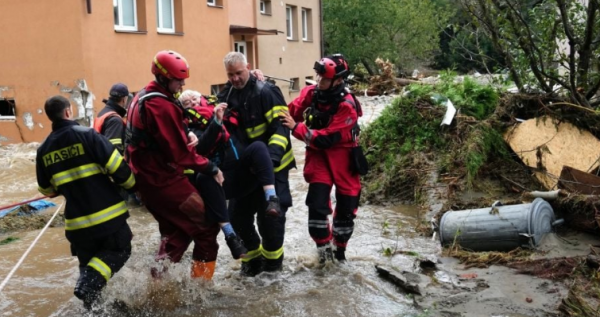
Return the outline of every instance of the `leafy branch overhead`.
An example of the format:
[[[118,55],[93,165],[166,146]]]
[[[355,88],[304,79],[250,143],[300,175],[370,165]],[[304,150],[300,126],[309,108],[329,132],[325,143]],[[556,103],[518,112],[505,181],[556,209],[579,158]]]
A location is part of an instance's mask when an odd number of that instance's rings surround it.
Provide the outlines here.
[[[564,90],[573,103],[588,107],[600,106],[600,100],[594,97],[600,87],[600,77],[598,61],[600,54],[600,6],[598,0],[589,0],[585,6],[582,1],[568,0],[528,1],[515,0],[459,0],[460,7],[471,16],[475,25],[486,32],[497,51],[503,58],[513,81],[522,92],[535,87],[546,93],[554,93],[559,89]]]
[[[408,69],[418,63],[427,62],[432,59],[434,51],[438,49],[440,26],[446,22],[449,15],[446,10],[441,10],[435,1],[409,0],[398,1],[348,0],[328,0],[323,2],[323,8],[324,20],[323,24],[326,49],[328,54],[340,52],[345,54],[351,65],[362,64],[371,75],[375,74],[373,66],[374,61],[378,58],[388,59],[394,63]]]

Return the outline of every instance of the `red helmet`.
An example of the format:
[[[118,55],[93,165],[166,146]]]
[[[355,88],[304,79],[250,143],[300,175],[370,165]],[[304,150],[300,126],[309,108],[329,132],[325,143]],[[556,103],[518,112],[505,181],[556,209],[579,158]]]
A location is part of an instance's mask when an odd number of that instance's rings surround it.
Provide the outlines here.
[[[323,58],[319,61],[315,63],[313,68],[316,72],[319,75],[323,78],[334,79],[340,78],[344,78],[348,75],[349,71],[348,65],[344,58],[341,54],[335,54]]]
[[[164,76],[169,79],[185,79],[189,78],[189,66],[185,58],[178,53],[173,51],[161,51],[156,54],[153,61],[151,70],[154,75],[160,75]]]

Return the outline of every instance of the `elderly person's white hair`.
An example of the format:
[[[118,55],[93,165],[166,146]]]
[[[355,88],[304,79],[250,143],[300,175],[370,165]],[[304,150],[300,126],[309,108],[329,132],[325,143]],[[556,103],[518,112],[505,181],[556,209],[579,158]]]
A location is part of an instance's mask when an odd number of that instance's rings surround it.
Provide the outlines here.
[[[180,95],[178,99],[179,99],[179,101],[183,103],[184,100],[191,98],[195,96],[198,97],[198,98],[202,96],[200,92],[192,90],[184,90]]]
[[[240,62],[246,65],[248,64],[247,59],[245,55],[239,52],[230,52],[224,57],[223,62],[225,67],[231,66]]]

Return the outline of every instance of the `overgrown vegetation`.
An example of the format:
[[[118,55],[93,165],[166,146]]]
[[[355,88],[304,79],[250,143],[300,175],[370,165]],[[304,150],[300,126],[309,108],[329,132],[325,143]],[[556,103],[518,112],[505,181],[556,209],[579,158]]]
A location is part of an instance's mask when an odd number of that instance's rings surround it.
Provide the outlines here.
[[[431,62],[434,52],[438,49],[439,25],[444,25],[451,14],[447,5],[447,1],[427,1],[415,0],[393,1],[349,0],[329,0],[323,2],[323,29],[326,54],[343,53],[351,65],[361,64],[370,75],[376,75],[373,63],[378,57],[391,60],[398,68],[411,71],[417,65]]]
[[[600,2],[596,0],[585,1],[569,0],[530,1],[516,0],[494,1],[484,0],[460,0],[456,3],[462,11],[472,18],[474,30],[483,30],[499,55],[505,62],[512,79],[517,87],[522,91],[527,91],[533,88],[548,94],[556,93],[557,87],[562,88],[573,103],[588,107],[597,107],[600,103],[597,93],[600,86],[600,74],[598,70],[597,56],[600,52]]]
[[[492,157],[506,157],[508,151],[501,135],[489,119],[499,101],[499,93],[490,85],[481,85],[468,78],[457,84],[454,72],[443,72],[439,85],[426,85],[414,84],[407,87],[405,95],[394,100],[392,104],[384,110],[379,118],[365,129],[362,138],[363,145],[367,149],[367,159],[373,168],[371,173],[364,179],[367,186],[367,196],[397,197],[401,200],[415,201],[415,187],[422,183],[427,171],[437,167],[443,173],[447,172],[458,173],[460,178],[465,177],[470,187],[481,167]],[[455,119],[457,123],[448,128],[439,127],[446,112],[446,103],[449,99],[459,111],[459,116]]]

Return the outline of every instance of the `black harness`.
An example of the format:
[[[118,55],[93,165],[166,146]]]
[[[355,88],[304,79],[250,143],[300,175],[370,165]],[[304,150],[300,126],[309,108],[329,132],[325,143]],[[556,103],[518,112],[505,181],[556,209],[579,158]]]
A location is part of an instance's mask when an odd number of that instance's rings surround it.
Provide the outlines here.
[[[349,94],[352,96],[352,101],[346,100],[353,105],[358,117],[362,116],[362,108],[354,94],[349,92],[342,86],[343,90],[333,100],[330,107],[324,111],[320,111],[317,106],[318,103],[323,101],[319,95],[320,91],[315,91],[312,97],[311,106],[304,111],[303,116],[306,124],[309,129],[325,129],[331,122],[332,117],[337,113],[340,104],[345,101],[345,96]],[[353,141],[356,141],[360,133],[360,127],[357,121],[352,130]]]
[[[145,102],[150,99],[157,97],[163,98],[172,102],[173,100],[163,94],[158,92],[146,93],[145,90],[142,90],[138,99],[137,107],[138,114],[144,128],[138,128],[133,125],[133,118],[127,121],[125,132],[125,148],[131,145],[131,146],[138,147],[143,144],[148,150],[158,150],[158,143],[150,134],[146,132],[145,127],[147,127],[147,122],[145,112]],[[178,101],[175,101],[175,105],[183,110],[183,108]],[[133,114],[136,110],[135,108],[131,110]]]

